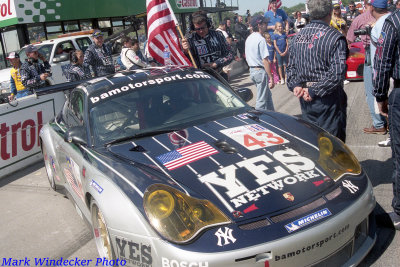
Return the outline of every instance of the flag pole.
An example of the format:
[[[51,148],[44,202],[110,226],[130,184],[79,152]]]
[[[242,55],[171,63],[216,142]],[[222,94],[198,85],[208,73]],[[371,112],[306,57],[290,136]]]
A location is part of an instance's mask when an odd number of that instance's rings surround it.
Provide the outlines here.
[[[183,33],[176,17],[170,5],[169,0],[166,0],[166,3],[170,11],[172,17],[174,21],[180,35],[182,39],[185,39],[183,35]],[[197,68],[198,68],[193,57],[191,52],[189,48],[188,50],[188,53],[194,67]]]

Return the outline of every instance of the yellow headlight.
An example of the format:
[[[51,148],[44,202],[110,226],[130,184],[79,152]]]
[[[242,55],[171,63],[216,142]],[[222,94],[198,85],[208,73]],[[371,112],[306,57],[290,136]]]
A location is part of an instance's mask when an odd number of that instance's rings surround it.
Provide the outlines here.
[[[153,227],[163,236],[167,239],[173,242],[180,243],[186,242],[192,239],[204,229],[212,226],[230,223],[229,218],[213,205],[210,201],[193,198],[171,187],[165,185],[157,184],[149,186],[144,195],[144,209]]]
[[[320,150],[320,154],[318,162],[331,178],[335,180],[335,181],[341,178],[344,174],[348,174],[357,175],[361,173],[361,167],[358,161],[354,155],[348,147],[338,139],[324,132],[319,134],[318,141],[318,145]]]
[[[158,218],[163,219],[169,216],[173,210],[175,205],[175,203],[174,199],[170,193],[164,190],[159,190],[152,192],[148,197],[149,206],[151,210],[151,212],[157,216]]]

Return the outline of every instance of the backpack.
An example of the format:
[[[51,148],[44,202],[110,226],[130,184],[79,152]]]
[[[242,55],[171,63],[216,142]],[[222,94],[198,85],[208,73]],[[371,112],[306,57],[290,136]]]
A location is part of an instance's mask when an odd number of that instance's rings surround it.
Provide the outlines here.
[[[126,70],[126,68],[121,59],[121,55],[119,55],[116,60],[116,61],[120,68],[120,70]]]

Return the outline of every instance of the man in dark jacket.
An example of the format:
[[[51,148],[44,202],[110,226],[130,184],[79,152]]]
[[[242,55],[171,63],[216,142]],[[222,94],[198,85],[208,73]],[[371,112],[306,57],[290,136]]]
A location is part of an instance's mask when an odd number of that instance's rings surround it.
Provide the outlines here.
[[[47,59],[41,54],[39,54],[37,46],[30,45],[25,48],[25,52],[27,56],[26,62],[23,63],[21,67],[21,82],[28,90],[32,91],[32,90],[47,86],[46,79],[51,76],[51,67]],[[42,60],[43,64],[39,62],[39,59]]]
[[[300,101],[303,119],[319,126],[339,138],[344,142],[346,137],[346,118],[347,96],[343,89],[343,83],[345,79],[346,67],[346,61],[348,53],[347,43],[345,37],[329,25],[333,8],[331,0],[309,0],[308,5],[309,13],[312,20],[309,24],[298,33],[291,43],[289,49],[289,63],[287,67],[288,87]]]
[[[75,50],[75,51],[70,52],[69,56],[70,58],[70,65],[69,63],[67,70],[66,68],[66,73],[67,81],[69,82],[82,80],[92,78],[89,66],[83,63],[84,57],[83,51],[79,50]]]
[[[235,25],[235,35],[238,41],[237,43],[237,47],[239,51],[241,59],[245,57],[245,41],[249,34],[249,31],[246,25],[243,24],[243,20],[242,16],[238,16],[237,21],[237,22]]]
[[[111,48],[109,45],[104,44],[103,33],[99,30],[95,30],[92,35],[95,44],[91,44],[85,52],[84,59],[84,63],[90,66],[96,78],[97,77],[115,73],[115,68],[113,62]]]
[[[374,92],[380,113],[389,119],[389,132],[391,139],[391,146],[393,158],[393,172],[392,176],[393,190],[393,194],[392,205],[394,212],[389,214],[392,220],[395,229],[400,231],[400,59],[399,55],[400,49],[400,10],[397,10],[385,20],[377,44],[373,67],[375,72],[375,79],[373,80]],[[390,81],[391,77],[394,81],[394,87],[388,98],[388,93],[390,86]]]
[[[218,72],[228,81],[228,75],[222,71],[222,67],[226,66],[233,60],[234,56],[230,47],[222,33],[214,30],[210,29],[211,25],[207,18],[206,14],[201,11],[193,13],[191,27],[193,32],[189,34],[187,38],[183,40],[182,45],[183,49],[186,55],[190,49],[196,63],[197,67],[201,68],[204,67],[209,67],[214,69]]]

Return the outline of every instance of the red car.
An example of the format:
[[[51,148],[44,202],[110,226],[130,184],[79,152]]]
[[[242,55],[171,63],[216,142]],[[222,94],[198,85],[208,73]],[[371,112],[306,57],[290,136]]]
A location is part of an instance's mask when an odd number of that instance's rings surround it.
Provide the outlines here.
[[[356,42],[351,44],[349,56],[346,62],[347,64],[346,80],[362,80],[363,78],[363,72],[365,57],[365,50],[362,44],[362,42]]]

